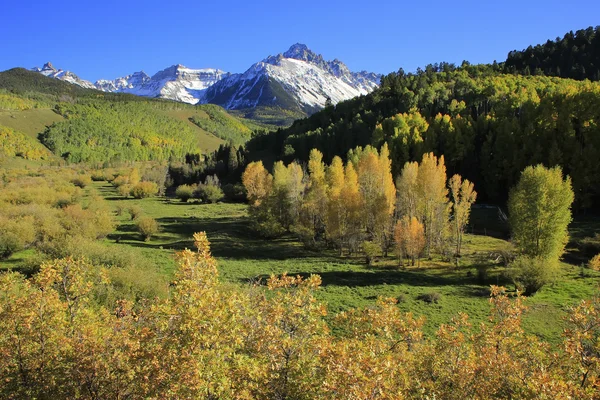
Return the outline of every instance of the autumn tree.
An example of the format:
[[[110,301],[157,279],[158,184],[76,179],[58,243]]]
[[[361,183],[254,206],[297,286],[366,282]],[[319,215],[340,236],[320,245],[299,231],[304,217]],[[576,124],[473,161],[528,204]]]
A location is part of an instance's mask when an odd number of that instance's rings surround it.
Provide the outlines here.
[[[264,167],[262,161],[250,163],[246,168],[242,176],[242,182],[247,192],[247,196],[251,206],[257,207],[270,195],[273,183],[273,178]]]
[[[418,180],[419,164],[416,162],[407,162],[404,166],[401,173],[396,180],[397,196],[397,202],[396,209],[397,217],[407,216],[410,218],[418,216],[418,198],[419,194],[418,189]]]
[[[462,240],[465,228],[468,223],[472,204],[476,201],[477,194],[474,190],[474,186],[470,181],[466,180],[463,181],[461,176],[455,173],[449,181],[450,192],[452,201],[452,221],[453,231],[456,243],[455,257],[458,265],[458,257],[460,257],[461,251]]]
[[[325,165],[323,161],[323,155],[318,149],[311,149],[308,165],[308,170],[309,174],[304,201],[302,208],[298,226],[296,228],[296,232],[302,237],[306,244],[314,245],[318,237],[322,237],[325,232],[325,221],[327,209],[327,182]]]
[[[417,211],[418,215],[424,226],[426,241],[426,256],[430,258],[433,247],[443,248],[445,242],[447,231],[449,207],[448,196],[448,190],[446,187],[446,169],[443,155],[437,158],[432,152],[424,155],[418,169],[417,180],[417,202],[418,200]]]
[[[393,181],[387,144],[384,144],[379,152],[368,145],[363,151],[359,151],[357,166],[359,189],[362,196],[364,206],[363,221],[367,234],[379,244],[385,255],[393,239],[393,225],[392,216],[394,211],[396,199],[396,189]]]
[[[405,256],[410,258],[413,266],[415,265],[415,259],[419,257],[425,246],[425,237],[423,224],[418,221],[416,217],[412,217],[404,216],[403,218],[397,221],[394,230],[394,238],[396,246],[396,251],[399,257],[404,258]]]
[[[249,203],[249,214],[252,221],[253,229],[263,236],[268,237],[274,237],[280,234],[284,231],[280,221],[273,212],[273,205],[274,201],[273,190],[273,177],[264,167],[261,161],[250,163],[247,167],[242,176],[242,181],[246,189]]]
[[[344,188],[345,179],[344,168],[341,158],[335,156],[331,164],[327,169],[327,180],[328,184],[327,201],[327,211],[325,215],[325,223],[327,238],[338,246],[340,253],[343,253],[343,238],[346,232],[348,223],[347,217],[345,200],[342,196],[342,192]]]

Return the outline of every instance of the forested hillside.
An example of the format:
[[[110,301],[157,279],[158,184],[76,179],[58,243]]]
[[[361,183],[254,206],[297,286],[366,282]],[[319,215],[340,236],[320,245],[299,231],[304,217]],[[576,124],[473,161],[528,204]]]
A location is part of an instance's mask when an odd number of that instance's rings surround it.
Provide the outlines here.
[[[580,80],[586,79],[595,80],[600,80],[600,26],[568,33],[554,41],[550,40],[543,44],[529,47],[524,50],[510,52],[504,66],[505,71],[511,73],[518,73],[528,75],[540,75],[555,76]]]
[[[69,162],[90,162],[101,163],[115,161],[172,161],[183,160],[186,154],[196,154],[213,151],[221,144],[228,142],[243,144],[251,135],[253,130],[264,127],[230,115],[220,107],[211,105],[197,107],[170,101],[151,99],[125,94],[112,94],[83,88],[21,69],[14,69],[0,73],[0,121],[6,140],[2,148],[4,155],[40,159],[45,150],[39,141],[55,154]],[[57,118],[49,118],[50,109]]]
[[[383,77],[381,87],[372,94],[341,103],[294,123],[290,128],[256,137],[247,144],[250,160],[261,158],[268,161],[270,155],[288,162],[294,159],[306,161],[311,147],[323,152],[325,160],[330,161],[336,154],[345,157],[348,151],[356,146],[388,144],[393,162],[393,171],[396,176],[406,161],[420,160],[423,154],[429,152],[445,156],[449,173],[459,173],[475,183],[485,201],[502,202],[506,200],[506,189],[514,184],[519,174],[526,166],[541,163],[550,166],[558,165],[573,178],[577,208],[586,208],[598,203],[600,177],[596,160],[600,157],[600,128],[597,124],[600,110],[600,84],[558,78],[502,74],[500,66],[472,66],[467,63],[458,68],[451,64],[442,63],[408,74],[401,70]]]

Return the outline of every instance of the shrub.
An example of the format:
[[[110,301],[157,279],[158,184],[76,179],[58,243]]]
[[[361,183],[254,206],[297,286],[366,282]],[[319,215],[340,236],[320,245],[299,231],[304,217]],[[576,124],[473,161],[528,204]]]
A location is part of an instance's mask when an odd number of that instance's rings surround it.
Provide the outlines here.
[[[364,254],[365,252],[366,262],[368,266],[372,266],[374,262],[375,258],[375,256],[379,253],[381,249],[379,245],[377,243],[369,241],[364,241],[362,246],[363,250]]]
[[[150,197],[157,194],[158,190],[157,184],[153,182],[140,182],[133,186],[131,190],[131,194],[134,198],[138,199]]]
[[[54,204],[56,208],[65,208],[76,203],[71,197],[66,196],[64,197],[59,197]]]
[[[158,165],[148,168],[144,169],[142,176],[142,181],[148,181],[153,182],[157,184],[158,190],[159,195],[163,195],[165,189],[167,177],[168,167],[165,165]]]
[[[92,170],[91,177],[90,175],[92,181],[106,181],[107,179],[107,177],[104,170],[94,170],[93,172]]]
[[[199,199],[204,203],[215,203],[223,199],[224,194],[220,187],[214,185],[208,184],[199,184],[195,192],[195,197]]]
[[[130,214],[131,220],[134,220],[140,217],[143,213],[143,212],[142,208],[136,205],[134,206],[133,206],[128,209],[128,213]]]
[[[580,240],[578,244],[581,250],[587,255],[597,254],[600,250],[600,233],[596,233],[593,237],[586,237]]]
[[[89,175],[78,175],[78,176],[72,179],[71,182],[74,185],[82,189],[91,184],[91,179]]]
[[[130,185],[128,184],[125,184],[118,186],[117,191],[118,194],[123,197],[128,198],[130,194],[132,189]]]
[[[175,193],[176,197],[180,199],[182,202],[186,202],[191,198],[193,197],[194,193],[194,187],[189,185],[184,185],[177,186]]]
[[[23,250],[34,242],[36,237],[34,222],[34,218],[30,216],[18,218],[0,218],[0,259],[4,259],[9,257],[16,252]]]
[[[138,219],[137,226],[138,230],[143,237],[145,241],[149,241],[151,237],[157,233],[159,228],[157,221],[153,218],[148,216],[143,216]]]
[[[591,269],[598,271],[600,271],[600,254],[598,254],[592,258],[589,262],[588,267]]]
[[[228,184],[224,185],[222,189],[224,194],[224,198],[229,201],[234,202],[244,202],[247,200],[245,187],[241,184]]]
[[[533,295],[547,284],[553,281],[558,271],[558,261],[551,260],[539,257],[518,256],[509,266],[508,275],[513,281],[516,287],[526,295]]]
[[[112,180],[112,185],[117,188],[120,186],[127,184],[129,184],[129,178],[128,176],[120,175],[118,176]]]
[[[437,304],[441,299],[441,294],[437,292],[428,292],[430,293],[425,293],[418,296],[417,299],[421,300],[427,303],[435,303]]]

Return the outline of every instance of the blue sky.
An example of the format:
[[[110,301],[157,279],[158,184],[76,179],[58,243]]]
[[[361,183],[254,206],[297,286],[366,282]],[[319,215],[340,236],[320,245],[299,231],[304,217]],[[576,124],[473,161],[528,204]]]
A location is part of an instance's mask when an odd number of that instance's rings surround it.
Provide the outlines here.
[[[304,43],[327,59],[339,58],[353,70],[365,70],[382,73],[394,71],[401,67],[408,71],[438,61],[460,62],[466,59],[473,63],[505,60],[507,52],[561,36],[566,32],[600,24],[600,2],[596,0],[580,0],[575,8],[563,0],[495,1],[363,1],[346,0],[312,1],[207,1],[203,0],[171,2],[99,1],[95,2],[66,0],[54,2],[6,0],[0,7],[0,71],[20,65],[29,68],[50,61],[57,67],[70,70],[87,80],[112,79],[141,70],[151,74],[177,63],[196,68],[211,67],[241,73],[253,63],[271,55],[283,52],[296,42]]]

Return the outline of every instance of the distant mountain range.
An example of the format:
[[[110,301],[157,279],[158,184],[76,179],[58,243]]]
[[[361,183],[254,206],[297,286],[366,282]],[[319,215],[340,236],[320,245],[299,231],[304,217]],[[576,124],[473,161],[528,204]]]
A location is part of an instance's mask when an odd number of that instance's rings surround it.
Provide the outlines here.
[[[120,92],[155,98],[163,98],[193,104],[213,103],[228,109],[245,109],[263,106],[277,107],[311,113],[324,107],[328,99],[334,104],[354,97],[372,92],[379,84],[381,75],[364,71],[352,73],[345,64],[339,60],[327,61],[320,55],[313,52],[304,44],[295,44],[284,53],[269,57],[252,65],[246,72],[234,74],[211,68],[193,69],[180,65],[173,65],[151,76],[142,71],[123,77],[112,80],[100,80],[94,83],[82,79],[72,72],[55,68],[49,61],[42,68],[36,67],[33,71],[86,88],[96,89],[107,92]]]

